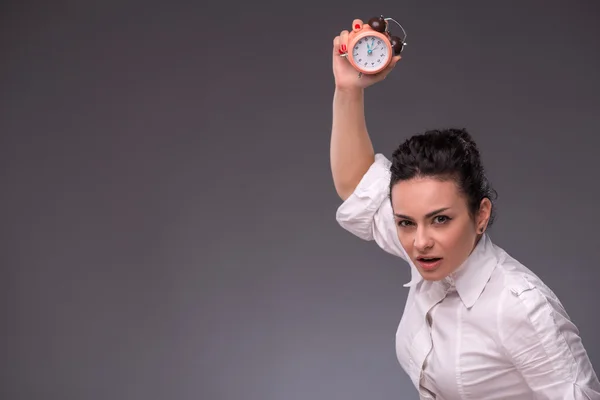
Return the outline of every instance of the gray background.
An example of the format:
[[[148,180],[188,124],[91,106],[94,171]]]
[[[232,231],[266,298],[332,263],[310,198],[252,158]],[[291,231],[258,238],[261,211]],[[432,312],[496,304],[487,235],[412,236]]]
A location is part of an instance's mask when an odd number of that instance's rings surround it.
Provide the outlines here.
[[[579,328],[597,372],[600,367],[599,258],[598,168],[600,84],[599,3],[591,1],[486,2],[354,1],[216,3],[190,2],[3,2],[0,8],[0,96],[2,241],[3,345],[0,399],[255,399],[416,399],[416,393],[394,357],[394,334],[405,302],[408,265],[342,230],[335,222],[336,198],[328,163],[333,85],[330,54],[332,38],[357,18],[382,14],[397,18],[406,28],[409,40],[404,59],[385,82],[367,90],[367,121],[376,149],[387,155],[407,136],[433,127],[466,126],[479,143],[489,175],[499,193],[499,217],[491,233],[493,240],[540,275],[559,296]]]

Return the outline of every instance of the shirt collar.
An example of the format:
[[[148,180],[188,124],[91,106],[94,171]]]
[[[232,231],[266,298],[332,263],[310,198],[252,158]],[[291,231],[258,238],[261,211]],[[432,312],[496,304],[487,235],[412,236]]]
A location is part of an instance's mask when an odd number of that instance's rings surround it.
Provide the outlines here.
[[[498,260],[495,247],[487,234],[484,234],[479,241],[472,252],[459,268],[443,281],[436,282],[444,286],[449,283],[455,287],[463,303],[467,308],[471,308],[480,296],[489,280]],[[411,281],[403,286],[410,287],[415,285],[424,280],[413,263],[408,257],[411,270]]]

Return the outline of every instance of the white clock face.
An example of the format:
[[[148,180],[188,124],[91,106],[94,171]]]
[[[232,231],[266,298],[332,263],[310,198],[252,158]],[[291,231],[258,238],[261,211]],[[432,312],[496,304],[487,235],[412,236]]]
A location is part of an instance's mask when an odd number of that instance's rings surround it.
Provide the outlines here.
[[[388,62],[390,55],[387,47],[383,40],[374,36],[366,36],[357,42],[352,50],[352,56],[355,63],[365,70],[375,70],[379,69]]]

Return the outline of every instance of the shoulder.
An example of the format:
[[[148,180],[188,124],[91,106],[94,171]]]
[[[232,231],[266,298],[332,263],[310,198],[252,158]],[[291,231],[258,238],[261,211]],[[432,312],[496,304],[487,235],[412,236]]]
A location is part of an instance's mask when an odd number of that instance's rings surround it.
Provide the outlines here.
[[[336,219],[339,225],[347,231],[366,241],[375,241],[384,251],[408,261],[408,258],[398,239],[397,230],[393,216],[393,212],[389,198],[390,169],[391,161],[382,154],[377,153],[373,163],[364,175],[351,195],[337,208]]]
[[[541,278],[528,268],[506,253],[502,251],[495,273],[495,279],[499,295],[498,308],[498,318],[508,322],[515,319],[540,317],[539,313],[559,313],[566,317],[568,317],[564,308],[560,301],[552,289],[545,284]]]
[[[497,283],[499,287],[499,296],[497,305],[496,328],[500,342],[508,352],[517,355],[520,350],[524,351],[528,346],[533,347],[537,345],[542,353],[569,356],[571,352],[567,343],[573,338],[578,336],[577,328],[571,321],[564,307],[553,291],[533,272],[516,260],[507,255],[497,266]]]
[[[546,305],[552,308],[564,309],[558,298],[551,288],[546,285],[540,277],[524,265],[503,251],[496,268],[497,278],[497,283],[500,287],[501,299],[499,303],[500,308],[510,309],[510,307],[524,307],[530,311],[537,307]]]

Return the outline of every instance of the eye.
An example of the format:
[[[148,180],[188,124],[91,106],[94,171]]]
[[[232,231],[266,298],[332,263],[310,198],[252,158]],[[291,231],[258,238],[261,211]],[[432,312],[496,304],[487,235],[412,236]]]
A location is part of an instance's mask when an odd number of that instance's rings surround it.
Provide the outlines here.
[[[437,224],[442,224],[446,223],[452,219],[446,216],[441,215],[439,216],[434,217],[434,223]]]
[[[407,227],[413,224],[411,223],[413,222],[406,220],[401,220],[396,224],[401,227]]]

